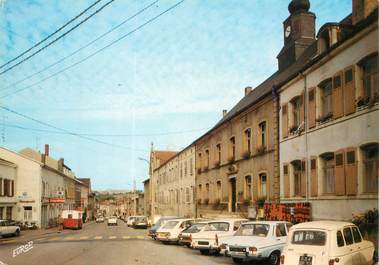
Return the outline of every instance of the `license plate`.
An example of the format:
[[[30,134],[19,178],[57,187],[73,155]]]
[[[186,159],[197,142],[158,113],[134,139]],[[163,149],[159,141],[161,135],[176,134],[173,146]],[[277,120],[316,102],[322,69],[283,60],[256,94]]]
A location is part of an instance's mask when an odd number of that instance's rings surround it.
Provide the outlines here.
[[[305,256],[300,256],[299,261],[299,265],[312,265],[312,258],[311,256],[307,256],[303,255]]]
[[[228,249],[232,252],[246,252],[246,248],[239,248],[235,247],[231,247]]]
[[[198,245],[209,245],[209,242],[207,241],[200,241],[199,240]]]

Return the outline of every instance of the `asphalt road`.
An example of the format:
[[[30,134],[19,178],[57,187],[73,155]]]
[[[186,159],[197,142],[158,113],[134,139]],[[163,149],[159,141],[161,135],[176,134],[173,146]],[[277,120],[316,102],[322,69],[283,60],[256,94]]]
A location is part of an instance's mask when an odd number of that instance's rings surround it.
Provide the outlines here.
[[[233,264],[231,258],[220,256],[203,256],[198,251],[175,245],[164,245],[147,237],[147,233],[145,229],[137,230],[128,228],[124,222],[118,220],[118,226],[112,226],[108,227],[105,223],[86,225],[82,230],[74,231],[64,231],[64,233],[35,236],[32,239],[25,236],[0,243],[0,265],[6,264],[10,265],[110,265],[214,265],[218,264],[223,265],[229,265]],[[14,249],[33,240],[33,248],[24,253],[22,252],[13,258]]]

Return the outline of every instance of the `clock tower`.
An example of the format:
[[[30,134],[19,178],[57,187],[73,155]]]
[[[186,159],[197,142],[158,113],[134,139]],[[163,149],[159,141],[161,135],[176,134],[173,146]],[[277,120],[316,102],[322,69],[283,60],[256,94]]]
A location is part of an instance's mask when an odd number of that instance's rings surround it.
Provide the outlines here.
[[[279,71],[283,70],[295,62],[309,45],[315,41],[315,14],[309,11],[310,7],[310,3],[309,0],[292,0],[289,5],[288,8],[290,15],[283,23],[283,29],[284,45],[282,49],[277,57],[279,65]]]

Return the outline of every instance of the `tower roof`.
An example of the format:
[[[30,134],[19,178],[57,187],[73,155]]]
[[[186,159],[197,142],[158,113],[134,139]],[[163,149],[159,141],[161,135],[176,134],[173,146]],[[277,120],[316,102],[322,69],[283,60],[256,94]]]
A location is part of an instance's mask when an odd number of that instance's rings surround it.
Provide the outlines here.
[[[289,5],[288,8],[289,11],[291,15],[298,12],[308,12],[310,8],[310,4],[309,0],[292,0]]]

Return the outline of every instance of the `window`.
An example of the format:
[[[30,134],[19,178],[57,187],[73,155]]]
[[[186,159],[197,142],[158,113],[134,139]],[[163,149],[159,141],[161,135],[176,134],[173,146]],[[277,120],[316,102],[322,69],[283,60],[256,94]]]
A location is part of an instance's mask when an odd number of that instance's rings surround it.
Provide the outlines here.
[[[330,194],[335,192],[335,176],[334,157],[333,153],[327,153],[320,158],[322,158],[323,166],[324,186],[323,184],[325,194]]]
[[[330,118],[332,117],[333,110],[332,105],[332,80],[331,78],[324,81],[319,84],[321,95],[321,122],[325,121]]]
[[[364,192],[371,192],[376,193],[378,190],[378,180],[379,174],[378,176],[379,168],[379,155],[378,148],[379,150],[378,144],[374,143],[366,146],[362,148],[363,152],[363,166],[365,179],[364,180]]]
[[[356,243],[358,243],[362,241],[362,238],[360,233],[357,227],[352,227],[353,236],[355,244]]]
[[[268,144],[266,142],[267,138],[266,140],[267,137],[266,132],[267,134],[266,129],[267,129],[266,126],[266,122],[264,121],[259,124],[260,136],[261,140],[260,138],[260,143],[262,147],[264,147]]]
[[[209,223],[204,229],[204,231],[225,231],[225,232],[229,231],[229,223],[223,222],[211,222],[213,223]]]
[[[277,224],[276,227],[275,231],[276,237],[282,237],[287,235],[285,225],[284,223],[279,223],[281,224]]]
[[[231,155],[230,160],[234,161],[235,159],[236,148],[235,143],[235,137],[231,137],[230,140],[230,147]]]
[[[210,200],[209,199],[209,183],[207,183],[206,186],[206,199]]]
[[[246,176],[245,179],[245,197],[244,195],[245,199],[246,199],[250,200],[251,198],[251,176]]]
[[[265,175],[264,173],[259,175],[259,198],[267,198],[267,178],[266,173]]]
[[[193,158],[190,158],[190,174],[192,177],[193,173]]]
[[[300,197],[301,195],[301,190],[302,182],[301,184],[302,178],[301,173],[302,175],[301,166],[301,162],[300,160],[296,160],[292,162],[293,169],[294,183],[294,196],[296,197]]]
[[[348,227],[346,228],[344,228],[343,231],[344,236],[346,244],[346,245],[350,245],[354,243],[353,238],[353,236],[350,228]]]
[[[3,180],[4,179],[0,178],[0,196],[4,196],[3,189]]]
[[[189,187],[186,187],[186,196],[185,201],[186,203],[190,203],[190,191]]]
[[[206,159],[206,163],[205,167],[208,168],[209,168],[210,160],[210,154],[208,149],[206,150],[205,151]]]
[[[378,100],[379,98],[379,81],[378,60],[378,56],[377,54],[366,57],[361,63],[360,61],[360,65],[362,68],[363,90],[363,98],[369,100]]]
[[[221,144],[217,144],[216,146],[217,154],[217,161],[220,165],[221,161]]]
[[[297,129],[301,124],[301,119],[300,115],[301,107],[301,99],[299,95],[291,100],[292,110],[292,124],[291,128]]]
[[[265,237],[267,236],[270,229],[270,226],[266,224],[252,223],[254,224],[242,224],[239,228],[235,235],[238,236],[252,236]]]
[[[245,145],[245,150],[248,155],[252,154],[251,153],[251,129],[249,128],[244,131]]]
[[[184,164],[184,177],[188,176],[187,175],[187,161],[185,161]]]
[[[6,207],[6,219],[8,220],[12,220],[12,213],[13,207]]]
[[[217,199],[220,200],[221,200],[222,196],[221,183],[221,181],[217,181],[217,192],[216,196],[217,194]]]
[[[197,196],[198,194],[198,199],[201,200],[202,198],[202,186],[200,183],[198,186],[198,192]]]
[[[24,220],[32,220],[32,206],[24,206]]]
[[[342,234],[342,232],[340,231],[338,231],[336,237],[337,235],[337,243],[338,247],[343,247],[345,245],[344,240]]]
[[[202,157],[201,153],[198,153],[198,169],[200,169],[201,171],[202,165]]]
[[[299,230],[301,231],[295,231],[293,234],[292,240],[292,244],[305,245],[307,245],[324,246],[326,241],[326,233],[321,231],[307,230],[303,230],[305,231]]]
[[[4,212],[4,207],[0,207],[0,220],[3,220],[4,219],[3,210]]]

